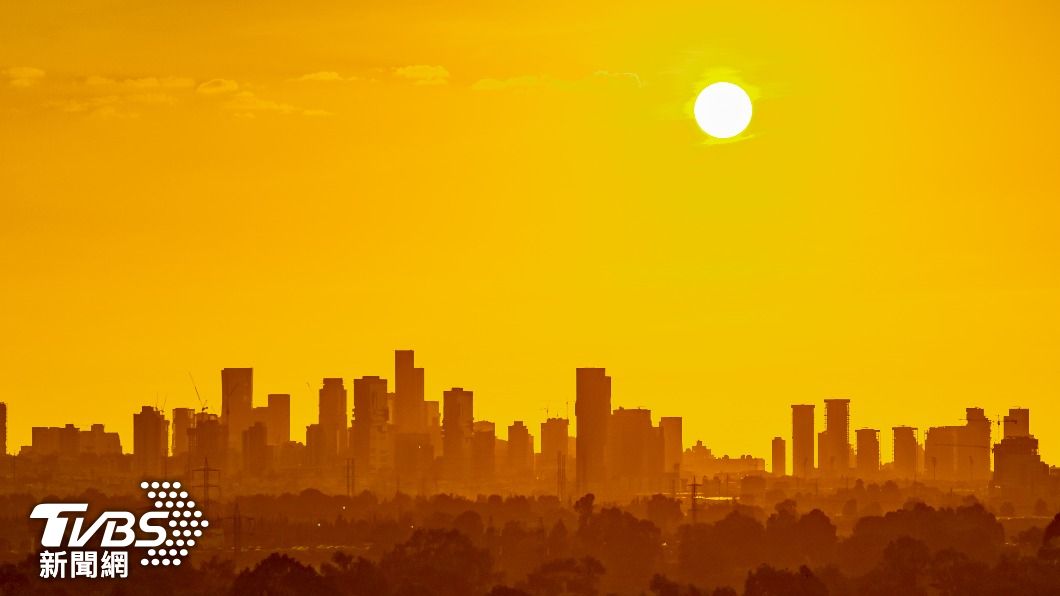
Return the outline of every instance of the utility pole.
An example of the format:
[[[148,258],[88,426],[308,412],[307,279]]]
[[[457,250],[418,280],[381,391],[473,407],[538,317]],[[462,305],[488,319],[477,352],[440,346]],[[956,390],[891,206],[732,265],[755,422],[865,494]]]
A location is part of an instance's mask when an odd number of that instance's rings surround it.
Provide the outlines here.
[[[696,502],[697,494],[697,489],[702,485],[698,483],[697,484],[695,474],[692,477],[692,482],[690,483],[691,495],[691,512],[693,524],[697,523],[697,506]]]
[[[210,500],[209,496],[210,488],[219,488],[219,484],[211,484],[210,479],[210,472],[219,473],[220,469],[210,468],[208,462],[208,458],[204,456],[203,467],[192,471],[195,473],[202,473],[202,484],[193,488],[202,488],[203,500],[203,510],[205,515],[209,516],[209,506]]]

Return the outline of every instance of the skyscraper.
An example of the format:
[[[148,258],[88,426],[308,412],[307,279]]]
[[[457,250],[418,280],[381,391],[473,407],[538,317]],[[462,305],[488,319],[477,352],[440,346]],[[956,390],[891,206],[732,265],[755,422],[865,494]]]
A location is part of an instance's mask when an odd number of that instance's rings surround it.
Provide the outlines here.
[[[608,428],[611,412],[611,379],[603,368],[578,368],[576,372],[576,479],[579,493],[598,491],[605,487],[607,480],[606,459],[607,461]]]
[[[267,399],[268,414],[266,423],[268,444],[275,446],[284,445],[290,441],[290,394],[268,394]]]
[[[424,404],[424,369],[414,366],[414,350],[395,350],[395,357],[394,420],[395,432],[400,433],[411,433],[420,434],[426,432],[426,414]]]
[[[470,446],[470,468],[471,472],[470,479],[481,488],[493,482],[496,471],[496,440],[495,422],[480,420],[473,422]]]
[[[610,485],[615,489],[635,493],[651,488],[651,482],[657,480],[662,472],[660,460],[660,470],[652,470],[649,466],[654,439],[658,437],[654,431],[650,410],[642,408],[625,409],[621,407],[613,411],[608,426],[607,446],[608,450],[607,467]]]
[[[913,427],[903,426],[892,427],[893,439],[893,472],[896,478],[903,479],[916,479],[918,471],[919,447],[916,434],[917,429]]]
[[[506,459],[506,473],[516,481],[524,481],[532,479],[533,465],[533,439],[523,421],[515,421],[508,429],[508,441]]]
[[[188,451],[188,430],[193,427],[195,418],[195,411],[191,408],[174,408],[172,411],[172,452],[173,456],[185,455]]]
[[[569,420],[562,418],[550,418],[540,425],[541,448],[538,466],[540,477],[555,480],[557,488],[557,494],[561,494],[565,491],[567,478],[566,467],[569,450]]]
[[[7,455],[7,407],[5,402],[0,402],[0,455]]]
[[[168,453],[168,433],[169,423],[164,417],[162,412],[150,406],[143,406],[140,412],[133,415],[133,453],[136,470],[145,476],[158,477],[163,473],[164,461]]]
[[[318,420],[323,462],[335,461],[341,457],[345,457],[348,448],[347,411],[347,391],[341,378],[324,378],[322,386],[318,394],[319,401],[318,414]]]
[[[772,460],[772,471],[775,476],[786,476],[786,445],[783,437],[774,437],[771,442]]]
[[[448,480],[464,481],[470,473],[471,444],[473,429],[473,393],[458,387],[443,392],[443,415],[442,422],[443,444],[443,469]]]
[[[354,380],[354,428],[353,435],[355,443],[353,451],[359,473],[383,481],[383,476],[393,468],[392,447],[389,426],[390,428],[387,380],[376,376],[366,376]]]
[[[834,477],[839,477],[849,473],[851,449],[849,427],[849,399],[825,399],[825,429],[819,437],[818,468],[823,476]]]
[[[251,420],[253,385],[253,368],[225,368],[221,370],[222,382],[222,410],[221,423],[225,425],[228,434],[227,439],[228,450],[240,451],[242,446],[242,433],[251,425]]]
[[[662,434],[663,448],[663,470],[665,474],[672,474],[675,478],[679,478],[683,447],[683,419],[679,417],[661,417],[659,421],[659,427]]]
[[[858,475],[861,479],[871,479],[879,473],[880,467],[880,449],[879,430],[866,428],[856,429],[856,468]]]
[[[1003,419],[1003,438],[1026,437],[1030,437],[1029,424],[1029,409],[1023,408],[1011,408],[1009,412]]]
[[[796,404],[792,406],[792,453],[793,463],[792,470],[794,476],[804,478],[812,476],[815,468],[814,461],[815,420],[814,410],[815,406],[811,404]]]

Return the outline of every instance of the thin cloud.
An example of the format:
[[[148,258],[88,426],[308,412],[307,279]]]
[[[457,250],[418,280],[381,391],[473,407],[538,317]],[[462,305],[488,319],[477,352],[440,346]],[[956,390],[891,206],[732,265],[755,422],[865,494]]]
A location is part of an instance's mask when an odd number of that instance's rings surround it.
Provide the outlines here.
[[[444,67],[436,65],[411,65],[407,66],[399,67],[394,70],[395,76],[411,81],[418,85],[439,85],[448,83],[450,75],[449,71]]]
[[[320,71],[302,75],[288,80],[292,82],[343,82],[360,80],[357,76],[344,77],[337,72],[333,71]]]
[[[33,67],[22,66],[18,67],[12,67],[2,71],[3,76],[8,77],[9,84],[14,87],[30,87],[36,84],[45,77],[45,70]]]
[[[87,85],[95,87],[121,87],[131,89],[182,89],[194,87],[195,83],[194,79],[183,77],[154,77],[130,78],[118,80],[100,76],[89,76],[84,80]]]
[[[498,79],[488,78],[477,81],[471,85],[471,89],[479,91],[490,91],[541,86],[547,82],[543,77],[536,75],[526,75],[502,79]]]
[[[197,88],[198,93],[206,95],[215,95],[234,92],[240,87],[237,82],[226,79],[213,79],[200,84]]]
[[[300,108],[289,104],[263,98],[249,91],[242,91],[234,94],[224,106],[233,112],[237,117],[252,118],[259,113],[291,114],[307,116],[328,116],[332,114],[323,110]]]

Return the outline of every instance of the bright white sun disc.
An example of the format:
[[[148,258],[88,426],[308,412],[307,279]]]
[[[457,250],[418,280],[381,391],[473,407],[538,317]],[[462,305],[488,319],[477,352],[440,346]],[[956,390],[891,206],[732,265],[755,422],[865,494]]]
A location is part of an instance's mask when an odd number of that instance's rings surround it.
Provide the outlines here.
[[[750,97],[740,86],[726,82],[716,82],[703,89],[695,100],[694,114],[696,122],[703,131],[713,137],[723,139],[734,137],[744,131],[751,121],[752,113],[752,105]]]

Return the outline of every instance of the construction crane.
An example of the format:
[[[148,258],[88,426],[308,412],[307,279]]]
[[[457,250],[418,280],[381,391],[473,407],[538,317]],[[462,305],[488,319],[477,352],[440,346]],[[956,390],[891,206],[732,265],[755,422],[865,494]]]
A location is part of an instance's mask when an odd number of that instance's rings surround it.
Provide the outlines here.
[[[202,398],[192,375],[189,370],[189,377],[191,381],[196,394],[197,399],[201,408],[200,412],[205,413],[208,409],[207,402],[204,400]]]

